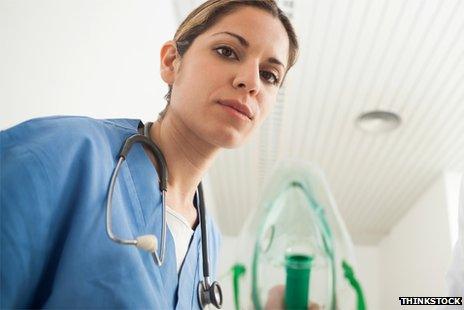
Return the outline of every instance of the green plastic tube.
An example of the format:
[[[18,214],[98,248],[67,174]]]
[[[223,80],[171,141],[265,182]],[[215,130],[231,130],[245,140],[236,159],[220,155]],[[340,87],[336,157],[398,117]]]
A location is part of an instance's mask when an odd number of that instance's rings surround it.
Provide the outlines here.
[[[342,263],[342,267],[344,271],[344,275],[345,277],[349,282],[355,291],[357,298],[357,309],[360,310],[365,310],[366,308],[364,296],[361,286],[359,282],[355,276],[353,268],[345,261],[343,259]]]
[[[309,292],[309,284],[311,268],[313,257],[306,255],[288,255],[286,258],[286,277],[285,300],[286,309],[299,310],[307,310],[308,306]]]
[[[239,281],[241,277],[245,274],[246,270],[245,266],[243,264],[237,263],[232,267],[233,279],[234,300],[235,308],[236,310],[240,310],[240,288]]]

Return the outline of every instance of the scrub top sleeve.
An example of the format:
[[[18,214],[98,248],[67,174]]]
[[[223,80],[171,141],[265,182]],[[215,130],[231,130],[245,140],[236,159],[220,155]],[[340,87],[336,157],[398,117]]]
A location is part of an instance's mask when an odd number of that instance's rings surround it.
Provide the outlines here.
[[[0,149],[1,171],[0,175],[1,201],[0,211],[1,217],[1,268],[0,272],[1,278],[1,308],[13,308],[24,307],[39,302],[34,300],[35,292],[39,292],[41,284],[40,277],[44,274],[47,254],[47,249],[44,245],[47,243],[48,233],[47,227],[51,226],[49,208],[50,204],[49,193],[52,188],[43,165],[35,154],[20,147],[0,148]]]
[[[211,265],[212,263],[212,268],[211,273],[213,277],[213,279],[217,279],[217,274],[220,256],[220,252],[222,240],[222,236],[213,218],[210,218],[210,228],[209,226],[210,231],[209,236],[210,240],[212,240],[212,244],[214,253],[212,253],[212,262],[210,261]]]

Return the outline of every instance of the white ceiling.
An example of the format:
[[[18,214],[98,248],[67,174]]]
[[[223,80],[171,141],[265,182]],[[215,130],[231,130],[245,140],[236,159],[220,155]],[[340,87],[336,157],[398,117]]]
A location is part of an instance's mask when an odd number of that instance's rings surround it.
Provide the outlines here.
[[[464,164],[464,0],[313,0],[280,0],[281,7],[291,15],[299,37],[301,47],[299,61],[287,79],[277,105],[259,133],[244,148],[223,152],[210,173],[210,180],[219,210],[219,223],[224,233],[233,235],[239,232],[245,219],[254,210],[265,176],[277,161],[286,158],[297,158],[317,163],[325,173],[342,215],[355,242],[363,244],[376,244],[409,209],[420,195],[445,170],[463,171]],[[355,120],[361,113],[372,110],[385,110],[399,113],[403,123],[396,131],[378,135],[366,133],[357,128]],[[185,5],[179,16],[201,1],[179,1],[173,3]]]

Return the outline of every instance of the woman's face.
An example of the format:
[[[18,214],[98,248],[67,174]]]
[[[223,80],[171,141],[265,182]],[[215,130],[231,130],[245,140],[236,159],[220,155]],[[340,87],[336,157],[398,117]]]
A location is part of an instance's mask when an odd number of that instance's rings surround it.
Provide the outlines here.
[[[230,14],[223,17],[214,25],[205,32],[197,37],[181,59],[172,60],[172,68],[171,81],[164,80],[173,86],[169,111],[197,136],[208,143],[219,147],[232,148],[239,145],[259,126],[269,113],[276,100],[281,81],[285,74],[289,47],[289,40],[285,29],[279,19],[260,9],[249,7],[243,7]]]

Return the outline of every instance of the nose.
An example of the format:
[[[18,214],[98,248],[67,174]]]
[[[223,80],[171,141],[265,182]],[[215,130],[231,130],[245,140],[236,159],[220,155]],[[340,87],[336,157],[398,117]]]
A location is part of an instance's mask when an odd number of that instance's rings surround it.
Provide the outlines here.
[[[250,63],[241,65],[234,79],[233,83],[233,87],[237,89],[242,89],[251,95],[255,95],[259,93],[260,87],[260,73],[259,66],[255,63]]]

